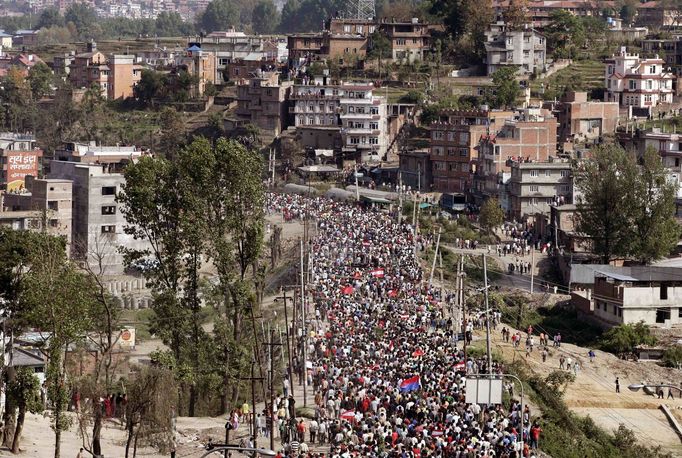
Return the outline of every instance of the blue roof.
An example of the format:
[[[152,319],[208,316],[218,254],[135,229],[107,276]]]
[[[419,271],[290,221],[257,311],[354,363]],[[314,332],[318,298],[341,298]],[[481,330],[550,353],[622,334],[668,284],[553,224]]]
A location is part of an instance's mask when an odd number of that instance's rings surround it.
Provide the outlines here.
[[[195,45],[194,45],[190,47],[186,50],[192,52],[196,52],[201,51],[201,48],[199,46]]]

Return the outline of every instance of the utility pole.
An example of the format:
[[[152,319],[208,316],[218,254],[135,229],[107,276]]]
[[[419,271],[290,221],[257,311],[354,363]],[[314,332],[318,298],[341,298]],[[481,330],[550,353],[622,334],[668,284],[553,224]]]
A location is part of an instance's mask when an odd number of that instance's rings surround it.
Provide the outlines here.
[[[483,257],[484,279],[484,296],[485,300],[486,320],[486,338],[487,364],[487,372],[492,374],[492,357],[491,352],[490,329],[490,315],[489,304],[488,289],[487,266],[486,256],[484,252]]]
[[[357,164],[355,164],[354,167],[355,186],[356,188],[356,199],[358,203],[360,200],[359,188],[358,183],[357,168]]]
[[[255,408],[256,404],[255,393],[255,379],[254,375],[255,359],[252,359],[251,370],[251,386],[252,410],[251,415],[252,413],[252,427],[253,443],[253,447],[256,448],[257,446],[257,429]]]
[[[436,261],[439,253],[439,246],[441,234],[441,228],[439,227],[437,238],[437,242],[434,254],[428,285],[430,287],[432,283],[436,265]]]
[[[294,389],[292,359],[292,355],[290,342],[291,342],[290,336],[288,316],[288,312],[287,299],[294,299],[290,297],[287,297],[286,290],[283,290],[283,296],[277,298],[274,300],[283,299],[284,303],[285,325],[286,340],[287,352],[287,371],[289,379],[289,384],[292,397],[294,394]]]
[[[269,385],[269,408],[266,403],[266,416],[264,420],[266,421],[266,429],[268,425],[268,420],[270,423],[270,449],[274,449],[274,397],[275,387],[274,389],[275,381],[274,347],[282,346],[281,340],[279,343],[275,343],[275,333],[274,329],[270,329],[270,334],[269,343],[265,344],[269,346],[269,364],[270,368]]]
[[[531,248],[531,259],[530,274],[531,278],[530,279],[530,293],[533,294],[534,292],[534,269],[535,265],[534,260],[534,250],[535,249]]]
[[[305,279],[303,249],[303,240],[300,241],[300,259],[301,291],[301,308],[302,330],[302,351],[303,359],[302,364],[304,399],[304,407],[307,407],[307,367],[306,363],[307,355],[307,334],[306,311],[306,294],[304,281]]]
[[[402,173],[399,169],[398,176],[398,188],[399,204],[398,223],[400,226],[402,219],[402,210],[403,206],[402,193]]]

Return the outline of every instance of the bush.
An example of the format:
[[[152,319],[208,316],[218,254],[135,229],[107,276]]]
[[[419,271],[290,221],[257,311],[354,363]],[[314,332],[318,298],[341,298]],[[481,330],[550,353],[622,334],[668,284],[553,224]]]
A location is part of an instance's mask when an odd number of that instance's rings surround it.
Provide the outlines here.
[[[612,328],[603,335],[600,342],[603,350],[611,352],[615,354],[620,355],[634,351],[636,346],[643,345],[656,345],[656,338],[651,333],[649,326],[642,321],[635,324],[625,324]]]
[[[545,383],[551,388],[555,390],[558,396],[563,396],[565,390],[569,384],[575,381],[575,377],[574,373],[568,371],[558,370],[553,370],[545,379]]]
[[[661,362],[664,366],[669,367],[680,368],[682,365],[682,346],[675,345],[673,347],[666,349],[662,357]]]

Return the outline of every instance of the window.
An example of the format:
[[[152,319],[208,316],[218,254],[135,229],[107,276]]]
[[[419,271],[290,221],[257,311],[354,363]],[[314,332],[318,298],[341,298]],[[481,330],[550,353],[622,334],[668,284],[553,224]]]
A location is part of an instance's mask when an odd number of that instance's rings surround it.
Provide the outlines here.
[[[375,26],[369,26],[369,32],[370,34],[374,33],[375,29]]]
[[[58,202],[56,201],[48,201],[48,209],[51,210],[57,211],[58,209]]]
[[[653,81],[651,80],[647,80],[646,83],[646,89],[650,90],[653,89]]]
[[[545,171],[545,175],[546,177],[550,177],[551,175],[551,171],[550,169],[546,169]]]
[[[634,80],[629,80],[629,89],[632,90],[636,89],[636,81]]]
[[[437,139],[439,140],[443,138],[443,131],[433,131],[433,139]]]
[[[670,319],[671,311],[670,313],[670,308],[658,308],[656,311],[656,323],[665,323],[665,321]]]
[[[652,95],[650,94],[645,94],[644,99],[645,102],[647,103],[651,103],[652,101]]]
[[[378,145],[378,138],[374,137],[370,137],[369,139],[369,143],[373,145]]]
[[[378,123],[376,122],[370,122],[369,124],[369,128],[373,130],[377,130],[379,127]]]
[[[434,147],[433,149],[434,155],[439,156],[443,155],[443,151],[442,147]]]
[[[464,144],[465,145],[469,143],[469,141],[470,137],[468,132],[461,132],[460,135],[460,144]]]
[[[539,186],[537,185],[532,185],[529,188],[531,193],[532,192],[538,192],[539,190]]]
[[[370,114],[375,115],[379,114],[379,109],[376,107],[371,107],[370,110]]]
[[[115,233],[116,230],[116,226],[114,225],[104,225],[102,226],[101,227],[101,233],[104,234],[110,234]]]
[[[116,193],[116,187],[114,186],[106,186],[101,188],[101,194],[104,195],[115,195]]]
[[[651,65],[649,68],[649,73],[652,74],[656,74],[657,70],[657,66],[655,65]]]
[[[349,25],[344,25],[344,33],[350,33],[351,31],[351,26]]]
[[[50,219],[49,224],[51,227],[56,228],[59,226],[59,221],[56,219]]]
[[[101,214],[104,215],[115,215],[116,213],[116,206],[102,206],[101,209]]]
[[[561,177],[565,177],[564,178],[569,176],[569,171],[567,170],[561,170],[560,175],[561,173]]]
[[[467,148],[460,148],[459,153],[460,156],[463,157],[467,157],[469,152]]]
[[[352,137],[349,139],[349,143],[355,145],[359,144],[360,142],[358,137]]]
[[[608,68],[608,75],[612,75],[614,72],[614,67],[611,65],[609,65]]]
[[[539,171],[537,170],[531,170],[530,175],[532,177],[538,177],[539,175]]]
[[[405,39],[396,39],[396,45],[400,46],[404,46],[406,42]]]
[[[362,34],[363,32],[363,27],[362,25],[358,25],[357,27],[356,25],[357,33]]]
[[[668,289],[667,285],[663,284],[661,284],[660,289],[660,300],[667,300],[668,298]]]
[[[559,188],[559,192],[564,194],[569,192],[570,190],[570,186],[568,185],[560,185]]]

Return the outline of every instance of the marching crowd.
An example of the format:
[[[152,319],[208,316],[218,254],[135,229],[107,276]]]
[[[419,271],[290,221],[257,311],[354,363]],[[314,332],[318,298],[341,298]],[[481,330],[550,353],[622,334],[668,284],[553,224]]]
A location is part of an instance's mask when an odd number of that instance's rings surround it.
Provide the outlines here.
[[[309,212],[317,221],[317,235],[310,243],[313,254],[313,278],[309,290],[313,297],[308,312],[314,318],[308,327],[308,369],[306,375],[314,390],[314,419],[307,424],[296,418],[289,409],[275,407],[284,449],[278,456],[345,457],[509,457],[532,456],[539,440],[541,428],[531,423],[528,409],[522,412],[518,400],[512,400],[510,409],[497,405],[466,404],[465,399],[465,377],[480,373],[502,373],[504,368],[494,362],[489,369],[486,359],[466,358],[456,335],[462,326],[448,317],[444,305],[446,294],[424,282],[415,251],[425,248],[429,240],[416,238],[412,225],[398,223],[384,213],[322,198],[306,198],[294,195],[269,195],[268,211],[281,213],[291,219]],[[292,435],[282,428],[282,424],[291,426]],[[521,450],[521,433],[524,437],[524,450]]]

